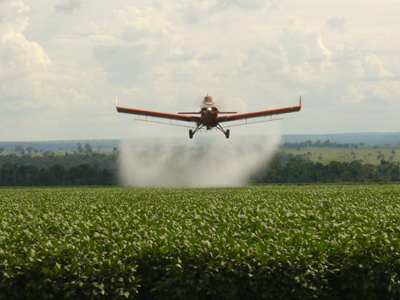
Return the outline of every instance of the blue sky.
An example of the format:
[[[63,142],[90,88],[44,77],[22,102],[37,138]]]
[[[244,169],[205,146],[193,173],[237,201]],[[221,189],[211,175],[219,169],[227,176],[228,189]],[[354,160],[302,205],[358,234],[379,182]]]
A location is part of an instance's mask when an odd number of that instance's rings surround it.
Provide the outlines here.
[[[114,138],[128,138],[140,135],[187,135],[186,129],[134,122],[132,116],[117,114],[115,110],[115,96],[119,95],[120,105],[171,112],[197,110],[205,94],[210,93],[222,109],[246,112],[297,104],[299,95],[303,96],[303,110],[299,113],[285,116],[278,130],[285,134],[335,133],[348,132],[387,132],[400,131],[400,25],[398,0],[377,1],[373,0],[334,1],[300,0],[232,0],[178,1],[173,0],[135,1],[120,0],[110,1],[78,0],[0,0],[0,141]],[[254,129],[248,127],[242,131],[254,133]]]

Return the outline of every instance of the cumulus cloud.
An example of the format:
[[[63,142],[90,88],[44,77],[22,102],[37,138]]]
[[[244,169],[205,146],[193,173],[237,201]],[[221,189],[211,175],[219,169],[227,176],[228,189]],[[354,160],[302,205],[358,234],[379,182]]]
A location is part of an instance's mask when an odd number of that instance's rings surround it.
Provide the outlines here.
[[[387,70],[379,57],[375,54],[358,50],[353,47],[348,47],[340,46],[332,50],[333,54],[332,62],[333,66],[331,75],[329,75],[332,84],[327,87],[334,86],[337,92],[341,92],[340,101],[344,103],[359,103],[365,101],[391,102],[400,97],[399,82],[395,80],[394,74]]]
[[[28,18],[26,14],[30,8],[21,1],[17,0],[2,0],[0,3],[0,32],[4,37],[7,33],[16,32],[22,32],[27,26],[28,22]]]
[[[242,9],[249,10],[259,10],[263,8],[266,4],[267,0],[249,0],[245,1],[239,0],[218,0],[215,5],[216,8],[221,8],[238,7]]]
[[[203,1],[164,1],[157,4],[165,11],[171,11],[182,16],[186,24],[194,24],[205,21],[211,18],[221,15],[228,14],[232,12],[249,13],[261,11],[271,1],[267,0],[250,0],[246,1],[236,0],[207,0]],[[272,0],[271,7],[276,8],[278,7],[278,0]]]
[[[122,105],[173,112],[182,109],[188,110],[197,109],[205,94],[210,93],[223,110],[247,111],[291,105],[302,94],[305,101],[304,111],[296,116],[284,117],[289,130],[299,130],[289,122],[302,116],[309,123],[307,131],[311,132],[316,128],[314,119],[306,114],[312,110],[325,117],[321,107],[336,107],[343,109],[354,104],[386,103],[394,106],[400,97],[398,68],[395,62],[396,45],[391,41],[373,48],[372,39],[384,39],[366,31],[363,21],[353,20],[352,27],[357,25],[358,36],[332,34],[331,30],[346,30],[346,18],[330,18],[323,29],[319,28],[321,12],[305,9],[293,0],[245,1],[229,0],[182,1],[164,0],[153,6],[155,1],[124,1],[105,2],[85,17],[75,19],[72,27],[67,20],[48,13],[54,10],[64,13],[76,11],[83,0],[65,1],[59,0],[55,4],[42,2],[44,9],[31,11],[21,0],[0,0],[0,107],[4,109],[48,110],[47,125],[39,130],[39,122],[35,132],[44,132],[65,120],[64,128],[69,128],[72,139],[80,133],[103,138],[103,132],[111,133],[106,137],[119,137],[121,132],[112,131],[107,124],[122,123],[131,130],[132,119],[115,114],[113,100],[117,94]],[[159,134],[158,127],[142,127],[143,135],[155,130]],[[340,15],[340,11],[324,10],[323,15]],[[6,132],[16,132],[10,124]],[[129,136],[130,130],[122,133]],[[382,48],[391,50],[383,53]],[[82,16],[89,13],[82,10]],[[29,1],[36,5],[36,0]]]
[[[346,86],[345,90],[340,100],[344,103],[359,103],[365,101],[376,101],[386,103],[395,103],[399,101],[400,89],[400,81],[382,81],[380,82],[362,82],[352,83]]]
[[[206,52],[208,53],[203,53],[199,58],[200,61],[209,61],[218,60],[222,58],[222,57],[221,53],[215,52]]]
[[[11,105],[10,99],[18,99],[21,101],[29,95],[33,98],[32,94],[37,88],[37,84],[43,76],[43,73],[47,70],[51,63],[50,58],[39,44],[27,40],[23,32],[28,24],[28,19],[25,13],[30,9],[20,1],[15,0],[0,1],[1,20],[0,25],[0,80],[0,97],[7,103],[4,105]]]
[[[340,32],[344,32],[345,30],[346,19],[342,17],[332,17],[327,20],[326,25],[327,26],[332,29],[338,30]]]
[[[241,54],[238,63],[242,73],[248,74],[248,79],[252,79],[257,81],[262,80],[268,82],[277,82],[282,86],[289,86],[293,88],[308,86],[321,86],[326,85],[329,80],[331,69],[333,65],[332,59],[333,55],[332,51],[325,46],[322,40],[321,33],[315,30],[311,31],[297,28],[288,28],[282,30],[274,43],[270,42],[262,46],[250,48]]]
[[[103,36],[93,39],[96,44],[94,50],[94,54],[97,59],[105,68],[110,75],[113,83],[126,85],[130,85],[141,76],[156,70],[157,65],[167,61],[174,62],[186,61],[190,59],[191,55],[180,47],[179,38],[171,24],[162,13],[152,8],[139,9],[135,7],[127,7],[127,8],[114,11],[114,19],[102,25],[101,30],[107,33],[113,41],[110,44],[110,39]]]
[[[367,80],[371,80],[382,79],[387,78],[393,75],[392,73],[388,71],[384,68],[383,64],[378,57],[378,56],[372,53],[367,53],[369,54],[364,55],[360,58],[360,62],[363,67],[363,73],[362,78]]]
[[[377,54],[360,50],[354,47],[339,45],[335,47],[328,47],[323,41],[322,33],[317,30],[307,30],[295,24],[294,26],[281,30],[276,43],[265,43],[265,46],[252,47],[241,53],[238,62],[239,72],[247,75],[247,80],[270,82],[277,82],[283,88],[289,87],[293,89],[305,89],[311,94],[318,95],[325,104],[331,103],[342,104],[369,102],[373,101],[378,102],[395,103],[400,97],[400,84],[393,73],[389,71]]]
[[[283,8],[283,0],[272,0],[270,1],[270,5],[269,9],[272,10],[279,10]]]
[[[57,138],[56,132],[70,132],[70,138],[79,134],[75,126],[86,128],[88,123],[92,121],[94,117],[80,117],[84,111],[90,111],[98,119],[104,110],[102,101],[107,93],[100,87],[105,87],[106,78],[100,68],[96,67],[84,68],[78,63],[71,61],[52,61],[47,51],[38,43],[27,38],[25,31],[29,25],[29,7],[17,0],[0,1],[0,54],[0,110],[2,114],[2,123],[7,124],[8,129],[1,131],[0,139],[15,139],[17,131],[20,139],[40,139]]]
[[[307,62],[311,63],[314,62],[322,63],[326,61],[329,61],[332,55],[330,51],[323,45],[321,34],[316,31],[292,30],[284,29],[280,35],[280,44],[284,47],[289,63],[293,66],[301,65],[302,63]]]
[[[54,6],[55,12],[66,13],[71,13],[77,9],[81,8],[82,0],[66,0],[62,3],[58,4]]]
[[[286,14],[283,18],[287,25],[278,32],[271,31],[272,35],[261,39],[255,40],[246,47],[237,47],[240,43],[232,43],[229,39],[229,34],[217,35],[224,30],[214,26],[228,18],[235,18],[240,25],[242,21],[247,20],[246,32],[252,28],[262,34],[257,25],[233,8],[237,8],[247,11],[254,10],[257,14],[265,5],[266,1],[256,1],[244,4],[238,1],[224,1],[207,1],[191,4],[173,4],[164,1],[160,8],[145,8],[129,7],[116,11],[114,19],[103,27],[103,32],[109,32],[114,38],[113,46],[109,46],[109,41],[99,42],[95,49],[95,56],[108,72],[113,83],[119,83],[125,86],[152,86],[153,91],[161,91],[172,84],[178,87],[181,81],[190,82],[193,86],[211,82],[232,87],[231,99],[253,99],[236,95],[232,92],[239,86],[250,95],[254,93],[250,87],[251,82],[271,82],[268,87],[273,90],[289,86],[298,94],[306,88],[334,95],[336,99],[356,99],[353,101],[365,101],[372,92],[353,83],[368,81],[390,80],[392,74],[385,67],[377,55],[363,52],[347,46],[329,47],[324,43],[321,30],[304,28],[300,20],[292,22],[293,18]],[[193,9],[199,13],[212,13],[217,6],[221,7],[219,19],[213,19],[211,24],[205,24],[188,28],[180,26],[188,10]],[[326,26],[345,26],[345,19],[331,17]],[[280,11],[265,10],[275,20],[283,19]],[[240,36],[241,29],[232,22],[232,29]],[[223,41],[228,42],[235,47],[220,47]],[[205,34],[209,25],[213,27],[213,32]],[[382,93],[382,95],[393,94],[397,90],[392,88],[390,93]],[[281,5],[279,1],[272,1],[271,5]],[[203,91],[216,93],[206,87]],[[335,89],[335,94],[329,93],[329,89]],[[376,82],[377,87],[384,83]],[[246,88],[244,82],[250,83]],[[220,41],[214,38],[218,35]]]
[[[249,0],[245,1],[237,0],[220,0],[212,1],[208,0],[208,1],[195,2],[191,3],[188,7],[195,9],[213,14],[224,12],[224,11],[236,8],[249,11],[260,10],[265,7],[268,1],[266,0]]]

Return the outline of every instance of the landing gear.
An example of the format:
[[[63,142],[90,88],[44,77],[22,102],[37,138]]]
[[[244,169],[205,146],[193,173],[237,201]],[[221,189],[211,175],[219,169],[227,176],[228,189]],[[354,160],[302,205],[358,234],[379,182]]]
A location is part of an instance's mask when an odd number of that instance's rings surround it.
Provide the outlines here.
[[[193,139],[194,134],[200,130],[203,126],[201,123],[200,125],[198,125],[194,131],[190,129],[189,131],[189,135],[190,139]]]
[[[189,138],[192,139],[193,139],[194,135],[205,125],[199,124],[194,130],[190,129],[189,132]],[[224,128],[219,124],[218,123],[215,127],[223,133],[228,140],[230,136],[230,130],[224,130]],[[207,127],[207,129],[211,129],[213,127],[209,126],[211,127]]]
[[[219,124],[216,125],[218,126],[216,126],[218,130],[220,130],[225,135],[228,140],[230,135],[230,131],[229,129],[225,131],[223,127]]]

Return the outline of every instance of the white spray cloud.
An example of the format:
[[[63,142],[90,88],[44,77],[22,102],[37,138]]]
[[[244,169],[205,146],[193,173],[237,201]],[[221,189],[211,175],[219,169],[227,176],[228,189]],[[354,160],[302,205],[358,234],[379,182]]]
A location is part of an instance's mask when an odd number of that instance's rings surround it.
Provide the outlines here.
[[[155,144],[144,144],[135,140],[125,140],[121,145],[119,160],[119,169],[120,181],[123,185],[136,186],[185,186],[189,187],[226,186],[238,186],[248,183],[250,176],[256,171],[268,163],[276,151],[280,141],[281,136],[277,126],[268,126],[270,134],[255,136],[237,135],[227,141],[223,135],[203,137],[201,132],[191,140],[176,139],[162,140]],[[237,133],[236,129],[233,134]],[[252,131],[247,127],[248,131]]]

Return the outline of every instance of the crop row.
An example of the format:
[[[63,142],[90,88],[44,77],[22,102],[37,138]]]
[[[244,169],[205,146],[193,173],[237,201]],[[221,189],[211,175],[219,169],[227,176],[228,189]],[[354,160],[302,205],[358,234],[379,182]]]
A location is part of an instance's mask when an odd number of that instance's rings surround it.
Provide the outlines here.
[[[277,186],[203,189],[152,188],[54,188],[0,189],[0,299],[252,299],[314,299],[324,297],[328,299],[400,299],[400,185],[376,185],[350,186],[330,185],[326,186]]]

